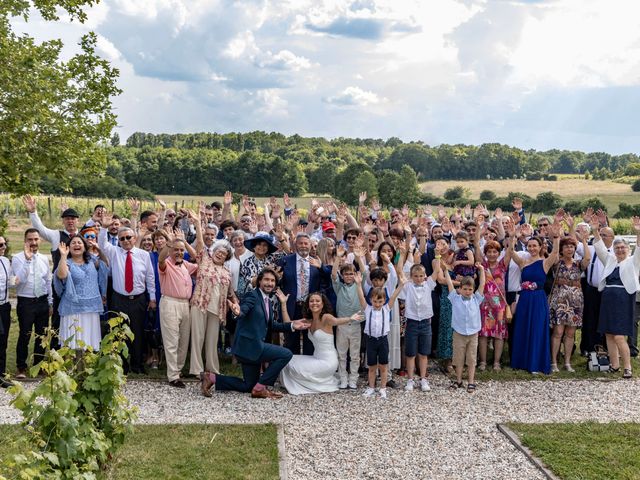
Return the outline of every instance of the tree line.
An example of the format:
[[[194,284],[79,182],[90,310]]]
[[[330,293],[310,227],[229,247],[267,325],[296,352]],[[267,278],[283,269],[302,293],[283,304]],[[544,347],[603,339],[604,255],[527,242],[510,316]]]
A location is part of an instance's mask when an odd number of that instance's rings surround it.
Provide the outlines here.
[[[133,133],[122,146],[118,137],[114,135],[110,146],[104,146],[107,158],[106,176],[100,179],[82,178],[73,182],[73,194],[82,195],[93,189],[94,195],[149,196],[154,194],[221,195],[227,190],[263,196],[285,192],[295,196],[307,193],[331,195],[350,204],[356,203],[358,193],[364,190],[377,197],[386,205],[413,204],[422,200],[418,183],[424,180],[526,178],[539,178],[550,173],[575,173],[599,175],[604,171],[612,175],[640,175],[640,160],[636,154],[616,155],[554,150],[546,151],[524,150],[500,144],[430,146],[420,142],[405,143],[398,138],[380,139],[300,137],[258,131],[249,133],[227,133],[161,134]],[[63,193],[54,178],[43,177],[40,188],[47,193]]]

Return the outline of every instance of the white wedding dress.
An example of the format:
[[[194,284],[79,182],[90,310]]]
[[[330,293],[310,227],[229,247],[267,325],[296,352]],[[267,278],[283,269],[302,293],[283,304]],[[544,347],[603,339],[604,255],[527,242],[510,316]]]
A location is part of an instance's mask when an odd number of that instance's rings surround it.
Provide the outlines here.
[[[333,392],[338,390],[338,381],[335,375],[338,365],[338,358],[334,343],[334,336],[319,329],[313,332],[309,331],[308,336],[314,345],[314,352],[313,356],[305,355],[295,355],[281,372],[280,377],[280,382],[290,394],[297,395],[319,393]]]

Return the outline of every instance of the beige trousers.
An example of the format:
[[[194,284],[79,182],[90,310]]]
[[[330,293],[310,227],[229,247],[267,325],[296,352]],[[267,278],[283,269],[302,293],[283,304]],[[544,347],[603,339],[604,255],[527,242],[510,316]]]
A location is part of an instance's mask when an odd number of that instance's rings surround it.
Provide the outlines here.
[[[187,299],[179,299],[162,295],[160,302],[160,323],[164,348],[165,358],[167,366],[167,379],[171,381],[179,379],[181,370],[184,366],[188,350],[191,325],[189,302]]]
[[[220,324],[219,316],[207,311],[202,311],[196,307],[191,307],[191,347],[190,374],[198,375],[205,371],[202,362],[202,350],[204,344],[205,353],[206,371],[219,374],[219,362],[217,352],[217,347]]]
[[[360,322],[353,321],[349,323],[337,326],[336,341],[336,347],[338,355],[339,364],[338,368],[339,376],[341,382],[348,382],[356,383],[358,379],[358,370],[360,363],[361,329]],[[346,368],[347,358],[347,354],[350,350],[350,373],[349,375]]]

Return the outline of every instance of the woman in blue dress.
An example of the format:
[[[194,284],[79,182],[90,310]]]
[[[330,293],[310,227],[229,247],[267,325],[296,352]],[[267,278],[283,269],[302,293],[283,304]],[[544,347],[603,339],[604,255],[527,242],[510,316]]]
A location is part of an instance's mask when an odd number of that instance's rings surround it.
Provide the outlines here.
[[[531,237],[526,244],[529,259],[513,254],[515,235],[511,236],[509,247],[511,251],[511,257],[521,269],[522,288],[517,305],[517,319],[514,326],[513,335],[513,350],[511,358],[511,368],[527,370],[532,373],[542,373],[549,374],[551,370],[550,339],[550,320],[548,303],[544,288],[547,273],[558,260],[559,245],[561,228],[559,224],[555,224],[548,228],[553,239],[553,251],[544,259],[543,240],[539,237]]]
[[[101,259],[93,259],[90,254],[88,245],[82,236],[75,236],[67,242],[60,243],[59,250],[61,257],[58,267],[54,273],[54,287],[61,299],[58,310],[61,318],[59,335],[61,344],[68,340],[70,348],[79,349],[90,347],[94,350],[99,349],[101,339],[100,322],[100,315],[103,310],[103,301],[106,297],[106,289],[108,270],[107,266]]]

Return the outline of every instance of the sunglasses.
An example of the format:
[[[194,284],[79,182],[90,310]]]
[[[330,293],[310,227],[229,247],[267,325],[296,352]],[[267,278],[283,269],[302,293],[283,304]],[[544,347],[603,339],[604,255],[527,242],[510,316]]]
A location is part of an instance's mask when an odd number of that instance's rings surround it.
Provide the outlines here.
[[[129,241],[134,237],[132,236],[124,236],[119,238],[120,241]]]
[[[166,214],[166,217],[174,217],[177,215],[174,213],[172,214]]]
[[[7,244],[5,243],[0,243],[0,248],[2,248],[6,247]]]
[[[355,240],[359,237],[353,236],[349,236],[345,238],[348,240]]]
[[[96,235],[90,234],[88,235],[84,235],[84,238],[87,239],[95,239],[97,238]]]
[[[547,223],[542,223],[537,225],[539,226],[537,227],[547,227],[550,225]]]

